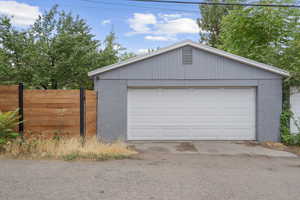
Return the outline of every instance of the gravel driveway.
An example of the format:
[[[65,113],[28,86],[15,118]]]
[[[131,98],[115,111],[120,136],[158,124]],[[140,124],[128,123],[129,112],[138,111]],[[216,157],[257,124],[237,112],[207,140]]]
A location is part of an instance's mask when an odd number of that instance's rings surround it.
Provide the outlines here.
[[[100,162],[80,161],[69,162],[59,161],[5,160],[0,160],[0,200],[7,200],[81,200],[142,200],[146,199],[173,200],[221,200],[225,199],[236,200],[266,200],[299,199],[300,193],[299,187],[300,181],[300,158],[287,158],[241,155],[230,156],[218,155],[179,154],[151,152],[142,154],[136,159]]]

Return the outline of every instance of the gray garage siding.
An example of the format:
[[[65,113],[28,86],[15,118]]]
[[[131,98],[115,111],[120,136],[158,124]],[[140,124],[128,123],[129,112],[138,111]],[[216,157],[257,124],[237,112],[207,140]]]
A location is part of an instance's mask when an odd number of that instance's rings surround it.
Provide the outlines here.
[[[235,61],[210,53],[193,48],[193,65],[182,65],[182,58],[181,54],[182,48],[180,48],[145,60],[112,70],[99,75],[101,79],[152,79],[161,79],[182,79],[186,80],[197,79],[266,79],[281,78],[281,76],[264,70]]]
[[[197,87],[218,86],[222,87],[237,86],[241,87],[246,86],[251,86],[256,87],[256,104],[257,108],[256,117],[256,130],[257,140],[262,141],[278,141],[280,136],[279,129],[279,122],[282,102],[282,76],[234,61],[228,59],[223,57],[202,51],[197,49],[193,49],[193,65],[182,65],[181,58],[181,49],[177,49],[151,58],[100,74],[95,80],[95,88],[98,92],[99,97],[98,108],[98,136],[107,141],[111,141],[117,139],[126,140],[127,128],[127,87]]]

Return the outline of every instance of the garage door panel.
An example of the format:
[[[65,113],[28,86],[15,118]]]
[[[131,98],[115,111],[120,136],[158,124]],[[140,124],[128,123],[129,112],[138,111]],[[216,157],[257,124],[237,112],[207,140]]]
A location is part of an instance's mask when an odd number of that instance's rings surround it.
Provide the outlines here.
[[[158,109],[146,109],[140,108],[141,110],[143,109],[143,112],[148,114],[145,116],[139,116],[135,118],[145,117],[146,119],[152,116],[158,117],[169,118],[177,118],[177,117],[182,120],[182,116],[187,116],[193,118],[193,117],[197,118],[201,117],[205,118],[222,117],[229,119],[228,118],[228,117],[233,118],[243,117],[244,118],[249,118],[249,116],[245,116],[245,113],[253,113],[247,109],[242,109],[238,110],[232,109],[208,109],[210,108],[204,109],[200,109],[196,108],[192,109],[177,109],[175,106],[174,108],[164,107],[164,110]],[[139,115],[140,111],[136,110],[132,110],[134,111],[131,111],[131,114],[135,115]],[[204,116],[199,115],[198,116],[199,112],[206,113],[206,115]],[[231,114],[229,117],[226,113],[226,112],[230,112]],[[176,116],[179,114],[180,112],[180,116]]]
[[[182,129],[187,131],[190,129],[194,130],[195,129],[199,130],[204,129],[209,130],[209,129],[213,130],[220,129],[226,129],[230,130],[243,129],[248,130],[249,128],[249,124],[240,124],[236,126],[232,126],[231,124],[227,124],[223,123],[217,126],[215,124],[211,123],[194,123],[186,124],[170,123],[168,124],[156,123],[154,124],[148,124],[146,125],[142,124],[138,125],[138,124],[133,127],[129,127],[130,129],[131,130],[140,129],[143,131],[147,131],[142,129],[144,129],[144,128],[150,131],[154,130],[155,129]]]
[[[161,89],[128,89],[128,124],[127,131],[129,140],[190,140],[195,139],[199,140],[204,139],[231,140],[235,139],[240,140],[255,140],[255,88],[197,88]]]
[[[131,136],[132,137],[136,140],[163,140],[161,139],[168,140],[174,140],[174,138],[177,140],[241,140],[241,137],[243,137],[243,140],[253,140],[253,137],[248,135],[250,134],[248,133],[244,135],[241,135],[240,129],[236,130],[216,129],[206,129],[204,128],[197,131],[187,131],[184,129],[180,129],[180,128],[176,130],[172,129],[156,129],[155,132],[154,132],[150,130],[146,130],[136,129],[136,132],[133,132]],[[181,135],[178,135],[178,130],[182,130]],[[143,136],[140,135],[141,130],[142,131],[143,131]],[[203,131],[201,135],[200,135],[198,131]],[[219,130],[218,134],[216,134],[216,130]]]

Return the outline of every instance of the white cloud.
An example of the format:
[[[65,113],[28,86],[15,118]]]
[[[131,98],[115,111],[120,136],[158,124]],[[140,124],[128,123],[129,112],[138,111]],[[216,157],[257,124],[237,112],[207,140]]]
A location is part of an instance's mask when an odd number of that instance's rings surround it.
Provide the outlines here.
[[[147,40],[158,41],[166,41],[175,40],[175,38],[166,36],[155,36],[150,35],[143,37]]]
[[[180,14],[158,14],[159,17],[165,21],[166,21],[173,19],[180,18],[184,15]]]
[[[182,17],[182,14],[160,14],[164,17],[171,18],[178,18]]]
[[[104,25],[111,24],[111,20],[107,19],[106,20],[102,20],[101,24]]]
[[[152,14],[142,13],[134,13],[134,16],[127,21],[129,21],[129,25],[132,30],[133,30],[132,34],[137,33],[147,33],[152,29],[148,26],[150,25],[153,25],[157,23],[156,17]]]
[[[39,15],[41,15],[40,10],[39,12],[39,7],[35,6],[33,6],[23,3],[19,3],[15,1],[0,1],[0,15],[3,15],[8,16],[13,18],[11,20],[14,25],[19,26],[25,26],[32,25]]]
[[[191,18],[185,17],[181,14],[160,14],[156,15],[149,13],[134,13],[133,17],[128,20],[130,28],[132,29],[132,32],[127,33],[128,36],[136,34],[148,34],[144,38],[150,40],[163,41],[176,40],[176,36],[179,34],[197,34],[200,30],[195,20]]]
[[[194,20],[190,18],[177,18],[179,19],[169,20],[165,23],[157,24],[157,33],[160,34],[167,34],[171,35],[182,34],[188,33],[186,34],[194,34],[199,32],[199,28],[195,20]]]

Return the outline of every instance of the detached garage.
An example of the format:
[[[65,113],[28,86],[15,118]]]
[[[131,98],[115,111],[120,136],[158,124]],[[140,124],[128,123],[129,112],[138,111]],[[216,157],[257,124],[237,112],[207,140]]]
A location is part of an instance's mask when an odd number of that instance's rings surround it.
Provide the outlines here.
[[[98,93],[98,113],[97,134],[105,141],[119,140],[243,140],[276,141],[280,139],[279,125],[282,102],[282,78],[289,76],[288,72],[275,67],[263,64],[210,47],[189,41],[185,41],[163,49],[116,64],[100,68],[89,73],[89,77],[93,77],[95,89]]]

